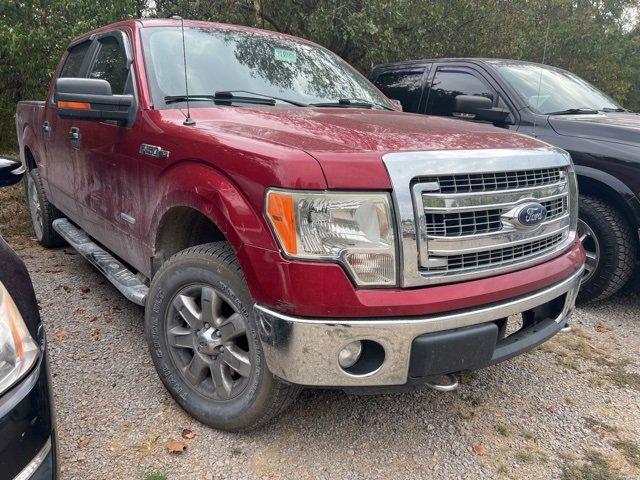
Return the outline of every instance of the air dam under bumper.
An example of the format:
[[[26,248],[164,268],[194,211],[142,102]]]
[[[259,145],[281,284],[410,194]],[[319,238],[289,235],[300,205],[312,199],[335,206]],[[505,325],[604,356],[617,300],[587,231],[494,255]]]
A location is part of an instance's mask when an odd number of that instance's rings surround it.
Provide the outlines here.
[[[312,319],[291,317],[257,305],[255,309],[260,335],[268,366],[271,372],[286,381],[307,386],[360,387],[403,385],[415,377],[429,378],[442,374],[481,368],[511,358],[536,346],[550,338],[564,326],[573,311],[583,269],[581,268],[570,277],[545,289],[511,300],[447,314],[420,318],[366,319]],[[365,340],[360,361],[347,371],[341,367],[338,361],[339,352],[347,345],[357,340]],[[523,313],[524,328],[502,339],[499,330],[504,327],[506,317]]]

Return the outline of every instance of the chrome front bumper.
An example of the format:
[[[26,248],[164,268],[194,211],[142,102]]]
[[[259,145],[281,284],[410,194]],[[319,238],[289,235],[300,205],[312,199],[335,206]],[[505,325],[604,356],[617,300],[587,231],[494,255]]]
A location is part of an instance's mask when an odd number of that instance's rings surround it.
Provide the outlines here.
[[[463,328],[497,320],[533,309],[565,295],[560,313],[552,320],[548,335],[543,341],[557,332],[568,320],[573,310],[583,271],[581,268],[567,279],[537,292],[512,300],[448,314],[420,318],[374,319],[310,319],[293,317],[256,305],[255,311],[262,344],[268,367],[273,374],[291,383],[312,386],[358,387],[403,385],[409,381],[409,367],[413,341],[420,335]],[[384,362],[372,372],[361,375],[350,374],[341,368],[338,362],[338,354],[348,344],[356,340],[370,340],[378,343],[384,350]],[[514,350],[511,342],[511,354],[490,363],[496,363],[528,349]]]

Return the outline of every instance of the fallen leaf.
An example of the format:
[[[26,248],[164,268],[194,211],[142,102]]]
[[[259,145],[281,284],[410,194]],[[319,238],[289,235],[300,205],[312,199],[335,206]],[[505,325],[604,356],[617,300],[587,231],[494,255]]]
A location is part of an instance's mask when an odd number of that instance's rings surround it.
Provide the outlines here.
[[[90,290],[90,288],[85,286],[86,287],[81,287],[80,289],[81,293],[85,294],[89,292]]]
[[[93,316],[90,320],[90,322],[94,322],[98,320],[98,317],[97,316]]]
[[[171,453],[179,454],[186,450],[187,449],[187,445],[183,442],[175,441],[171,441],[167,442],[166,447],[167,451]]]
[[[64,291],[68,293],[71,292],[71,288],[65,285],[64,285],[61,287],[65,290]]]
[[[81,436],[78,442],[78,447],[82,448],[86,447],[89,443],[90,439],[88,436],[84,435],[82,436]]]
[[[599,333],[603,333],[609,331],[611,329],[601,322],[598,321],[595,326],[595,330]]]
[[[99,341],[101,339],[102,335],[102,333],[100,329],[94,329],[91,335],[92,337],[95,341]]]
[[[70,333],[64,330],[60,330],[53,333],[52,338],[56,341],[62,341],[68,337]]]
[[[472,447],[475,454],[479,456],[487,456],[488,454],[488,450],[481,444],[477,444]]]
[[[193,439],[196,435],[193,431],[187,428],[184,428],[182,431],[182,438],[187,439]]]
[[[549,405],[547,408],[549,412],[554,413],[556,412],[556,407],[553,405]]]
[[[86,313],[86,310],[83,308],[77,308],[75,312],[77,314],[81,315]]]

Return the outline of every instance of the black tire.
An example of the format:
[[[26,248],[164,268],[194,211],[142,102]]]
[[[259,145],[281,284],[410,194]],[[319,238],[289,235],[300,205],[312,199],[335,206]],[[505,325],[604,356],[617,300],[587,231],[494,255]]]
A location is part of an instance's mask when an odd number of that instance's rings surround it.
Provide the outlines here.
[[[53,229],[52,222],[56,219],[62,217],[62,213],[49,202],[44,191],[41,178],[38,169],[34,167],[25,177],[25,188],[27,204],[29,210],[36,239],[39,244],[47,248],[59,247],[65,244],[63,238]]]
[[[577,299],[578,303],[583,304],[592,301],[602,300],[614,294],[624,286],[631,276],[635,266],[637,255],[637,244],[633,236],[632,229],[628,223],[615,207],[600,198],[586,195],[580,195],[579,218],[582,223],[579,227],[579,234],[589,255],[588,262],[588,268]]]
[[[198,420],[210,426],[227,431],[243,431],[260,427],[278,415],[294,401],[300,391],[299,387],[283,383],[268,370],[259,338],[253,311],[253,301],[236,258],[227,242],[215,242],[185,249],[169,259],[153,278],[146,304],[145,319],[145,332],[154,364],[164,385],[182,408]],[[243,346],[213,343],[225,340],[226,334],[219,338],[226,322],[233,317],[236,319],[230,331],[235,332],[236,321],[244,322],[237,330],[246,329],[233,342],[243,341]],[[242,375],[225,362],[225,355],[231,356],[232,347],[235,354],[239,351],[249,360],[250,365]],[[196,300],[189,305],[199,310],[199,315],[191,316],[185,299]],[[205,290],[210,300],[212,288],[217,301],[209,300],[210,309],[205,309]],[[204,311],[214,312],[212,318],[220,320],[207,323]],[[199,302],[195,293],[193,298],[182,292],[201,292]],[[227,378],[232,378],[234,385],[227,390]],[[202,361],[208,362],[204,372],[200,371]],[[194,374],[186,375],[195,362]],[[211,332],[213,324],[220,326],[218,330]],[[179,346],[170,346],[169,337]],[[199,329],[193,328],[190,323],[198,323]],[[182,329],[191,331],[186,335]]]

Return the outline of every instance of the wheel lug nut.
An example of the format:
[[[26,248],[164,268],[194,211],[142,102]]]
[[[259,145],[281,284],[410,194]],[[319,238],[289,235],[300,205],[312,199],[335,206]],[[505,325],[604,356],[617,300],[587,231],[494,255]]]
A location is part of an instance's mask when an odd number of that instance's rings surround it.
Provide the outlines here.
[[[216,334],[217,337],[221,337],[221,332],[219,331],[217,331]]]

